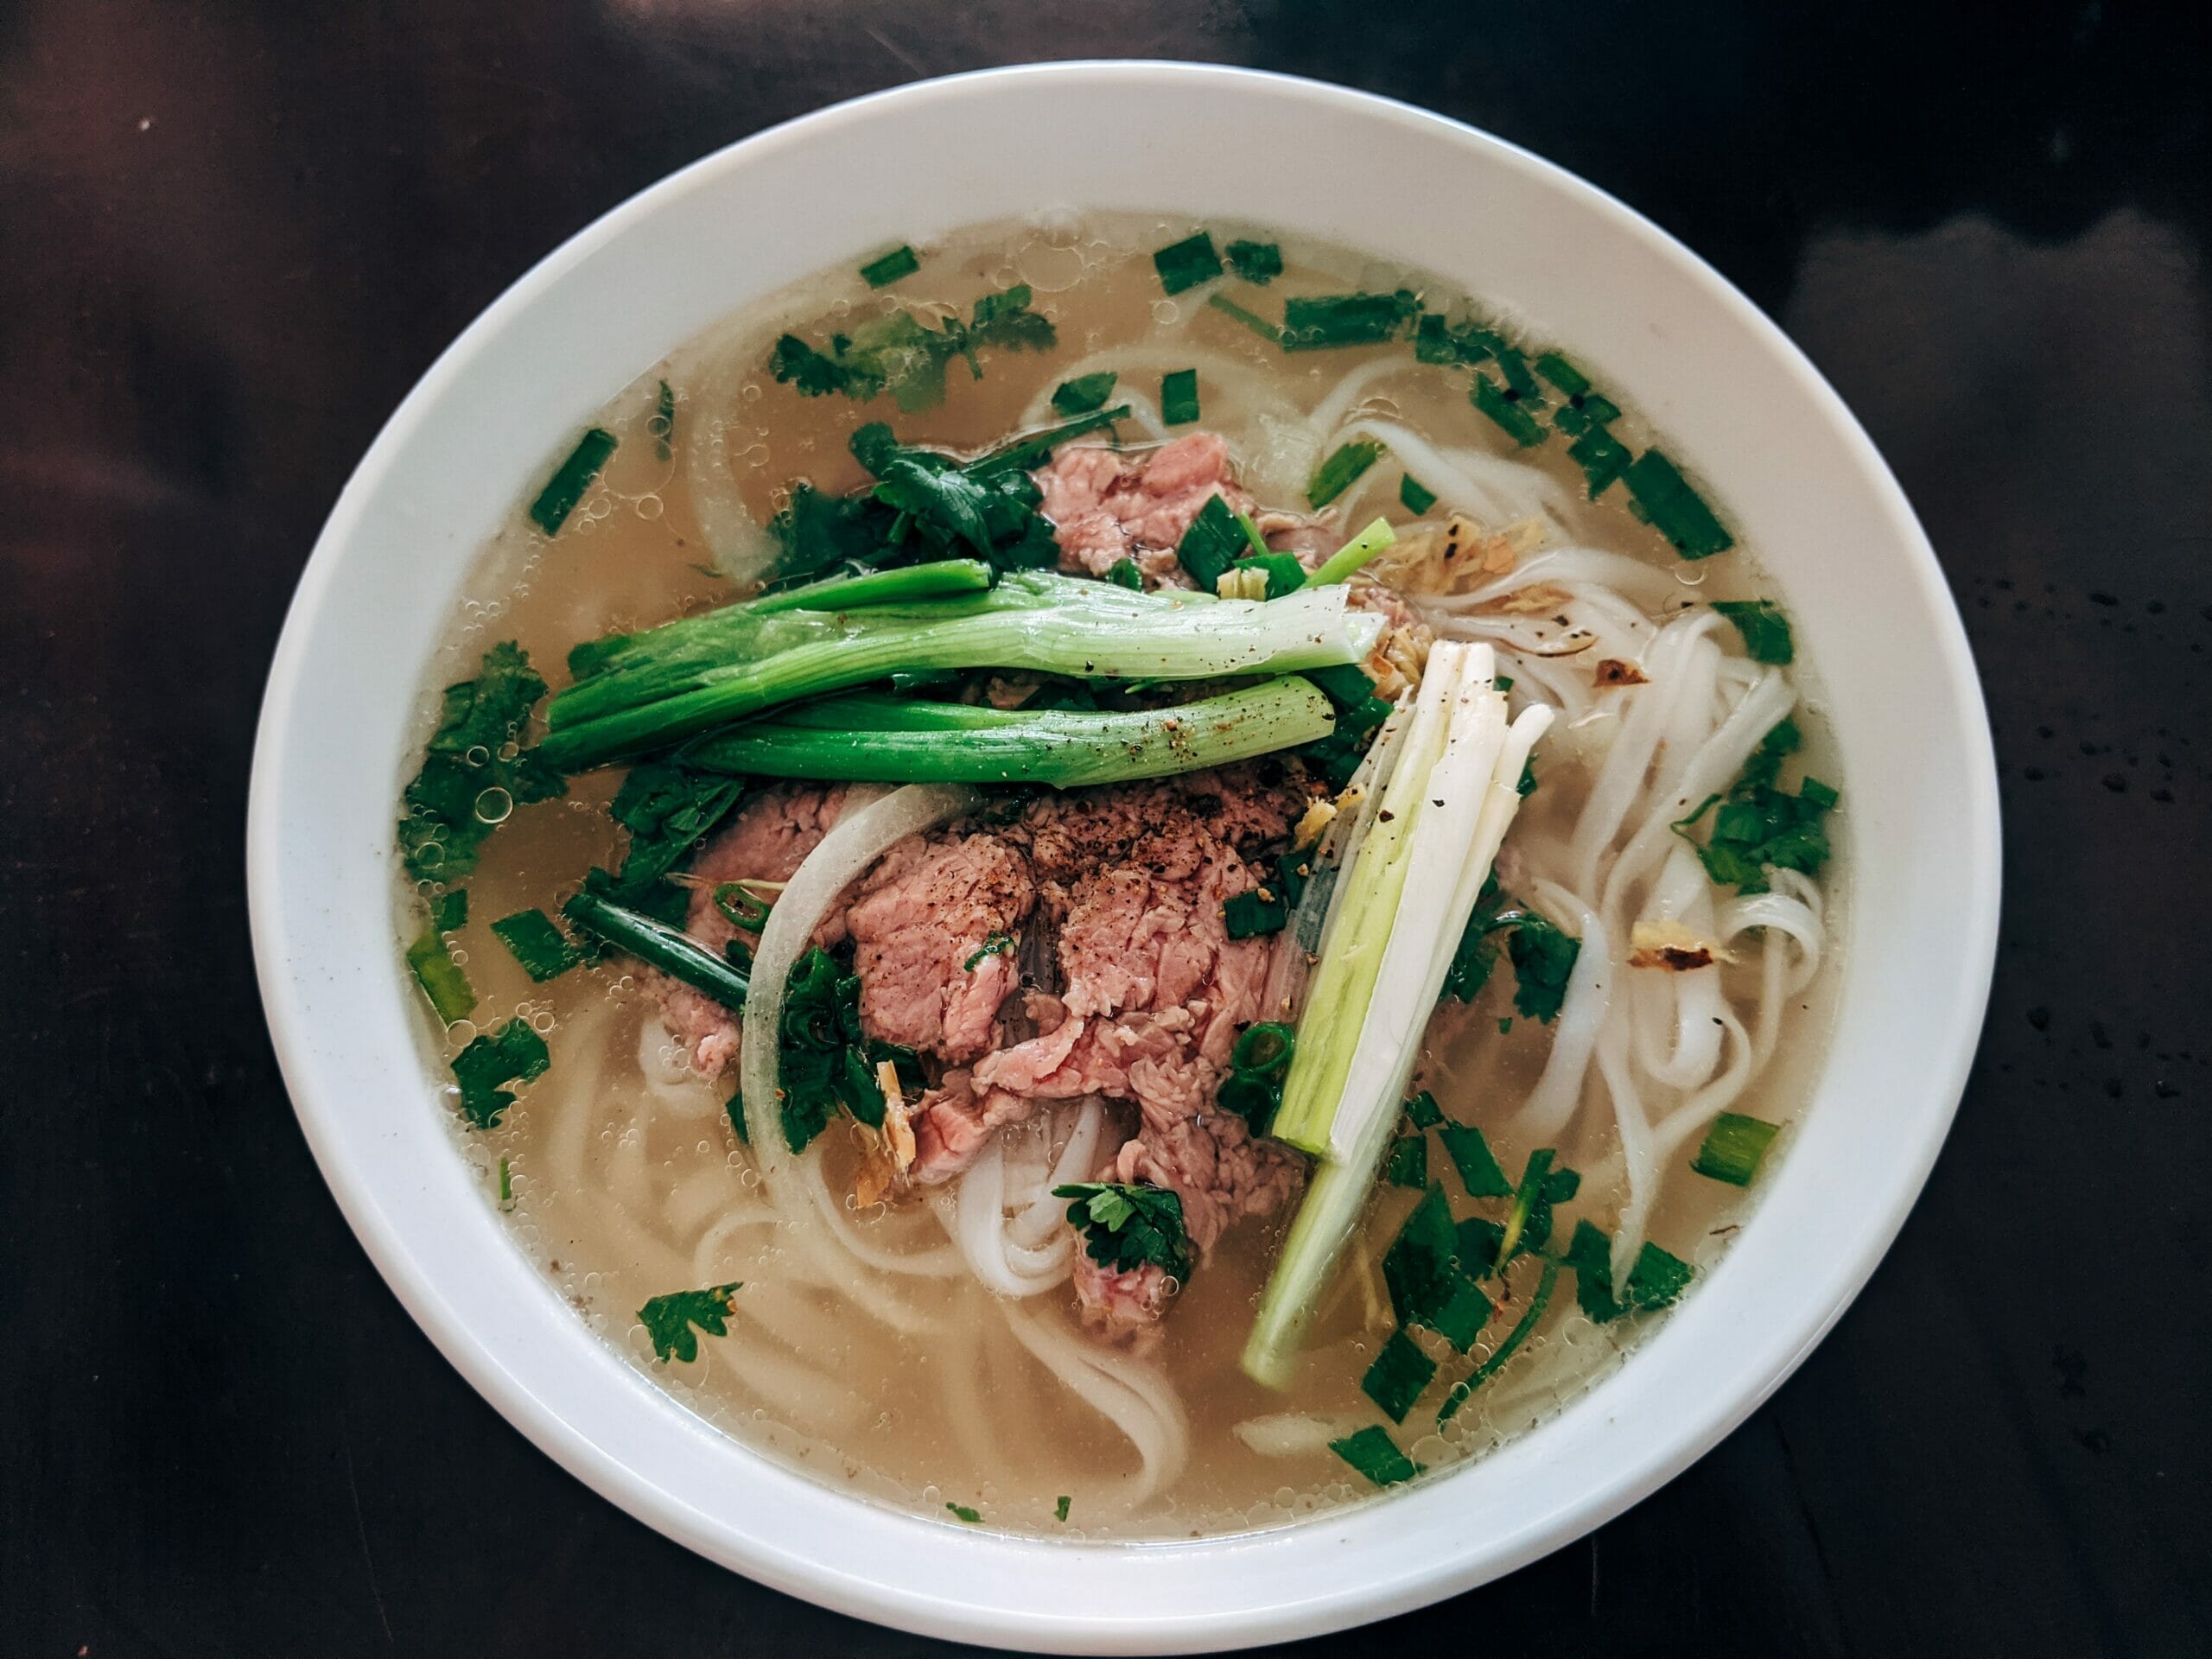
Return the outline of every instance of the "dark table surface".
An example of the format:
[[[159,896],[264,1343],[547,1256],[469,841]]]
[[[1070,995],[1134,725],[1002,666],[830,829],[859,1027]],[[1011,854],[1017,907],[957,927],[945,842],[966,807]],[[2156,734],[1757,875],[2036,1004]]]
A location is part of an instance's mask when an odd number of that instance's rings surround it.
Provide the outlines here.
[[[769,123],[915,77],[1033,57],[1169,54],[1291,70],[1403,98],[1485,126],[1574,168],[1679,233],[1787,327],[1856,409],[1918,505],[1965,617],[1993,709],[2007,830],[2004,939],[1981,1054],[1948,1150],[1888,1262],[1796,1379],[1704,1461],[1621,1520],[1508,1580],[1327,1650],[1748,1654],[2176,1654],[2212,1651],[2212,1364],[2202,1329],[2212,1119],[2212,377],[2205,9],[2018,3],[1976,18],[1929,9],[1677,8],[1140,0],[925,6],[891,0],[638,0],[205,5],[137,0],[12,0],[0,18],[0,1650],[50,1656],[919,1653],[934,1645],[820,1612],[712,1567],[590,1494],[525,1443],[447,1367],[373,1274],[312,1166],[271,1059],[248,954],[240,836],[256,702],[295,577],[348,470],[415,378],[480,308],[559,240],[664,172]]]

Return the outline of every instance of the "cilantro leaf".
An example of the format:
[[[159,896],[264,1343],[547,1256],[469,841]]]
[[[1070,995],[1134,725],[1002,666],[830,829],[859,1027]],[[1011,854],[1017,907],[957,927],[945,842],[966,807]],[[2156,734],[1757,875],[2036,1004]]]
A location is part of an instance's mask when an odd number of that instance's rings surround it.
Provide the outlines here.
[[[515,1103],[515,1096],[504,1085],[535,1079],[550,1067],[550,1053],[543,1039],[525,1020],[516,1017],[495,1031],[474,1038],[454,1057],[449,1065],[460,1089],[460,1109],[474,1128],[486,1129],[496,1127],[505,1111]]]
[[[1084,414],[1103,408],[1118,380],[1116,372],[1106,370],[1062,383],[1054,391],[1051,400],[1053,409],[1061,415],[1071,416]]]
[[[664,759],[642,761],[631,767],[611,806],[612,817],[629,832],[629,843],[615,884],[622,893],[639,893],[683,866],[697,846],[726,817],[744,792],[744,780],[724,774],[702,772]]]
[[[967,323],[950,315],[933,327],[909,311],[898,311],[861,325],[851,334],[832,334],[826,351],[791,333],[778,338],[767,364],[773,378],[810,397],[838,394],[865,403],[888,389],[899,408],[911,412],[942,401],[945,367],[955,357],[965,359],[974,378],[982,378],[978,347],[1012,351],[1052,349],[1058,334],[1050,318],[1030,308],[1033,290],[1025,283],[976,299]]]
[[[531,710],[548,689],[518,645],[512,641],[495,645],[483,654],[477,677],[446,688],[439,725],[427,743],[422,768],[403,793],[407,814],[398,821],[397,837],[408,874],[416,880],[454,880],[474,872],[483,843],[511,808],[563,795],[566,780],[528,748],[509,753],[509,746],[518,742]]]
[[[1710,879],[1748,894],[1768,891],[1767,870],[1777,867],[1814,874],[1825,864],[1832,850],[1821,821],[1840,799],[1840,792],[1815,778],[1804,778],[1795,795],[1775,786],[1783,759],[1799,747],[1802,738],[1794,721],[1785,719],[1770,730],[1726,797],[1711,797],[1670,827],[1697,850]],[[1699,843],[1691,830],[1718,805],[1708,841]]]
[[[1090,1259],[1110,1270],[1127,1273],[1148,1262],[1158,1266],[1179,1282],[1188,1282],[1192,1269],[1190,1245],[1180,1199],[1173,1191],[1149,1185],[1109,1183],[1079,1183],[1054,1187],[1052,1196],[1071,1199],[1067,1217],[1084,1242]]]
[[[1559,1015],[1581,944],[1536,911],[1525,911],[1509,939],[1507,949],[1516,974],[1515,1007],[1520,1014],[1549,1023]]]
[[[646,1331],[658,1361],[695,1362],[699,1351],[696,1330],[715,1336],[727,1335],[734,1294],[741,1287],[742,1281],[722,1285],[668,1294],[649,1299],[637,1313]]]

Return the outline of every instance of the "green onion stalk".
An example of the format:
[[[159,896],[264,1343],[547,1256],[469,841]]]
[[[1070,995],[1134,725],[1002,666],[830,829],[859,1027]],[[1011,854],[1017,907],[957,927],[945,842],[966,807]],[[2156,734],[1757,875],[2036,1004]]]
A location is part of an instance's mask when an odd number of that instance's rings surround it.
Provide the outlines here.
[[[853,696],[801,705],[696,741],[680,752],[684,766],[757,776],[905,783],[1039,784],[1063,789],[1172,775],[1217,766],[1317,741],[1334,729],[1331,704],[1307,680],[1287,676],[1186,704],[1142,711],[1012,710],[873,695]]]
[[[537,752],[547,763],[572,772],[652,751],[779,705],[906,671],[987,668],[1131,679],[1185,680],[1287,672],[1361,661],[1373,648],[1381,619],[1349,607],[1342,588],[1324,586],[1268,601],[1217,601],[1195,594],[1137,594],[1105,583],[1033,572],[1008,575],[989,590],[926,603],[890,604],[832,612],[718,613],[632,638],[609,666],[556,696],[548,709],[549,733]]]

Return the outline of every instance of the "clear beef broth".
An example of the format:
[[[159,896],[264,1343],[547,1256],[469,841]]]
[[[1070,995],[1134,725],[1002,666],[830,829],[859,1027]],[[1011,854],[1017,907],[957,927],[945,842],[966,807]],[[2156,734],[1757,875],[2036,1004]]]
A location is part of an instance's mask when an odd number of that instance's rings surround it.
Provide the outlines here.
[[[439,1067],[470,1038],[512,1014],[545,1032],[554,1064],[493,1130],[456,1133],[461,1150],[496,1198],[505,1166],[514,1238],[605,1339],[707,1418],[741,1440],[878,1499],[945,1518],[948,1503],[973,1507],[989,1525],[1096,1537],[1181,1536],[1278,1523],[1370,1492],[1309,1426],[1300,1449],[1262,1454],[1236,1431],[1254,1418],[1325,1420],[1339,1433],[1380,1420],[1359,1378],[1393,1325],[1378,1262],[1416,1194],[1382,1185],[1321,1315],[1294,1386],[1275,1394],[1244,1377],[1237,1358],[1288,1216],[1232,1228],[1171,1307],[1157,1359],[1188,1418],[1188,1462],[1163,1495],[1130,1508],[1131,1443],[1007,1336],[996,1297],[966,1275],[903,1279],[865,1311],[808,1275],[780,1226],[729,1220],[760,1205],[757,1180],[723,1114],[731,1085],[685,1078],[632,963],[619,956],[534,986],[487,927],[495,918],[556,903],[588,867],[618,862],[621,836],[607,813],[619,770],[575,778],[566,798],[518,808],[486,845],[454,945],[481,1000],[473,1020],[424,1039]],[[742,594],[719,573],[697,486],[701,446],[718,448],[735,502],[765,524],[796,478],[838,492],[864,481],[845,442],[863,421],[889,420],[901,440],[971,451],[1004,439],[1034,401],[1097,352],[1124,355],[1123,388],[1158,396],[1160,366],[1194,349],[1246,369],[1293,410],[1308,410],[1353,372],[1387,356],[1408,366],[1380,385],[1389,417],[1434,440],[1514,454],[1512,443],[1467,404],[1465,374],[1411,365],[1405,344],[1286,355],[1193,294],[1164,299],[1148,254],[1188,226],[1088,219],[1077,225],[970,232],[927,251],[919,273],[877,295],[846,270],[743,313],[640,377],[597,417],[621,442],[601,480],[550,543],[527,521],[522,480],[512,519],[484,550],[454,619],[438,682],[466,677],[490,642],[515,639],[557,688],[573,643],[722,603]],[[901,414],[887,398],[804,397],[766,372],[772,341],[787,327],[817,339],[895,307],[968,308],[978,294],[1026,281],[1060,331],[1053,352],[986,354],[980,380],[955,359],[939,406]],[[1535,1422],[1602,1376],[1649,1319],[1593,1325],[1564,1281],[1533,1341],[1439,1433],[1433,1389],[1395,1434],[1412,1457],[1434,1468],[1484,1450]],[[1440,1013],[1420,1077],[1452,1116],[1483,1126],[1509,1172],[1535,1148],[1510,1126],[1550,1053],[1552,1029],[1512,1014],[1510,976],[1501,971],[1471,1007]],[[1625,510],[1621,489],[1585,503],[1580,473],[1557,441],[1515,457],[1551,472],[1576,505],[1551,535],[1630,556],[1667,573],[1683,601],[1758,589],[1748,554],[1688,565]],[[1592,1077],[1566,1131],[1547,1140],[1586,1180],[1560,1216],[1560,1239],[1579,1216],[1611,1228],[1624,1198],[1617,1131]],[[1786,1009],[1775,1059],[1732,1109],[1785,1122],[1797,1115],[1818,1057],[1832,964]],[[1701,1268],[1715,1261],[1747,1202],[1739,1189],[1676,1170],[1649,1214],[1649,1236]],[[1202,428],[1222,432],[1264,504],[1302,507],[1264,475],[1292,476],[1281,416],[1201,375]],[[657,1364],[635,1311],[651,1295],[742,1280],[728,1338],[704,1340],[693,1364]],[[1541,783],[1508,843],[1567,833],[1592,781],[1568,741],[1540,748]],[[1338,251],[1294,248],[1266,298],[1423,283]],[[1478,1354],[1517,1319],[1536,1274],[1520,1262]],[[1391,454],[1358,508],[1402,520]],[[667,459],[652,426],[664,379],[677,400]],[[795,1426],[774,1403],[798,1390],[815,1400],[815,1421]],[[1472,1213],[1432,1140],[1429,1165],[1462,1214]],[[1066,1287],[1034,1300],[1043,1318],[1069,1321]],[[420,925],[413,888],[401,893],[400,938]],[[1812,760],[1824,759],[1820,724],[1799,706]],[[1755,967],[1726,969],[1739,990]]]

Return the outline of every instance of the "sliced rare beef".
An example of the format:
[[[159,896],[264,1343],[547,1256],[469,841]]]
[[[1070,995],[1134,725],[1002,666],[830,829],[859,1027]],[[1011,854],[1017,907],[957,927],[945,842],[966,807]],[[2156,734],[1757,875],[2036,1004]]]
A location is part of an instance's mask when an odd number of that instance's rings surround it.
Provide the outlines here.
[[[715,885],[740,879],[779,883],[788,880],[836,822],[843,796],[842,787],[779,784],[748,796],[726,827],[705,845],[690,872],[702,885],[694,890],[686,930],[719,954],[734,938],[754,944],[756,936],[735,928],[712,901]],[[690,1053],[694,1069],[707,1077],[720,1077],[734,1065],[740,1044],[738,1014],[675,979],[647,969],[645,975],[657,981],[666,1025]],[[842,918],[833,916],[832,925],[842,931]]]

